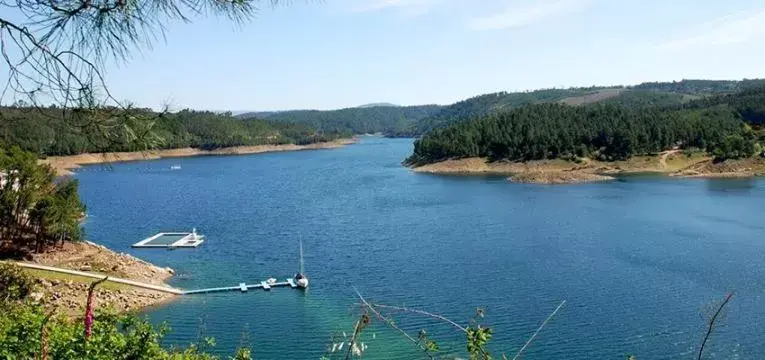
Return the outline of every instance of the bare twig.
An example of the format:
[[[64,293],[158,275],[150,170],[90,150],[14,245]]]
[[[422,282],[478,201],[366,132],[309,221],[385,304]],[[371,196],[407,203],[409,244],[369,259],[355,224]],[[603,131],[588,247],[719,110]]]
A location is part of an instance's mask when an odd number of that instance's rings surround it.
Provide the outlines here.
[[[566,302],[566,300],[563,300],[553,312],[548,316],[534,333],[523,346],[513,358],[515,360],[520,357],[523,352],[531,343],[547,323],[563,306]]]
[[[357,338],[361,330],[365,326],[364,322],[367,321],[368,323],[368,316],[365,312],[357,321],[354,327],[354,331],[353,333],[347,350],[345,359],[350,360],[353,348],[354,348]]]
[[[403,307],[394,306],[379,304],[371,304],[374,306],[379,308],[383,308],[412,313],[423,315],[437,319],[443,321],[464,332],[468,332],[466,328],[451,320],[441,315],[420,310]]]
[[[365,300],[358,290],[354,287],[355,292],[363,304],[379,318],[384,321],[387,325],[396,330],[413,343],[415,344],[423,350],[427,352],[427,349],[416,339],[407,333],[402,329],[395,325],[393,321],[385,317],[376,309],[369,303]]]
[[[732,298],[735,292],[730,292],[726,296],[713,315],[709,321],[707,330],[702,342],[700,346],[697,359],[701,360],[705,345],[707,342],[714,328],[715,323],[718,317],[723,309],[728,303]]]

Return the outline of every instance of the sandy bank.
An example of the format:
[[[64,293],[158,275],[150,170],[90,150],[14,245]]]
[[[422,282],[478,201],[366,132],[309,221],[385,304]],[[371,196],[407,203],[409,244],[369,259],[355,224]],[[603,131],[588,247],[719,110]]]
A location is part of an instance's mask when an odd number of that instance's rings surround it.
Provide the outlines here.
[[[484,158],[470,158],[446,161],[414,167],[413,171],[422,173],[467,175],[490,174],[509,176],[508,180],[513,182],[547,184],[565,184],[613,180],[615,175],[654,173],[677,177],[697,177],[726,178],[765,175],[765,159],[760,157],[740,160],[730,160],[715,164],[710,157],[702,153],[686,154],[678,150],[670,150],[651,156],[637,156],[624,161],[604,162],[585,159],[578,163],[561,160],[545,160],[522,162],[499,161],[491,162]]]
[[[747,158],[749,159],[732,160],[716,163],[711,160],[700,162],[669,175],[673,176],[697,178],[742,178],[765,175],[765,158],[761,157]]]
[[[416,172],[439,174],[475,175],[479,174],[508,176],[508,181],[522,183],[553,184],[566,184],[613,180],[613,177],[596,173],[594,167],[586,164],[578,164],[562,160],[546,160],[523,162],[514,162],[504,161],[490,162],[484,158],[467,158],[456,160],[449,160],[412,168]]]
[[[45,253],[33,255],[31,262],[61,268],[102,274],[166,287],[165,281],[174,275],[173,270],[156,266],[128,254],[118,253],[99,245],[87,242],[66,243],[60,248],[54,248]],[[94,279],[45,271],[29,270],[30,274],[37,278],[38,288],[32,297],[36,298],[50,308],[55,308],[57,312],[80,316],[85,308],[88,284]],[[97,288],[95,301],[97,306],[112,306],[119,312],[132,311],[160,304],[173,299],[176,295],[119,284],[106,283]]]
[[[146,151],[147,152],[123,152],[101,153],[89,153],[67,156],[54,156],[40,160],[40,163],[50,164],[58,175],[72,175],[71,169],[75,169],[83,165],[128,161],[146,160],[166,158],[200,156],[252,154],[269,152],[294,151],[337,148],[357,142],[353,139],[341,139],[329,142],[325,142],[303,145],[286,144],[282,145],[269,145],[241,146],[209,150],[205,150],[194,148],[186,148]]]
[[[569,184],[593,182],[606,181],[614,180],[614,177],[603,175],[579,171],[534,171],[530,172],[520,173],[511,175],[508,180],[512,182],[521,183],[546,184]]]

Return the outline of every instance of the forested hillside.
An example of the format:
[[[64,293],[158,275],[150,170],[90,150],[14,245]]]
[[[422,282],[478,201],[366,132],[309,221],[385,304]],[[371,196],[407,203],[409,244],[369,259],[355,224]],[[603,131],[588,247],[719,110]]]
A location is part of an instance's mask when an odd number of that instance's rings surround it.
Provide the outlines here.
[[[414,165],[435,162],[451,158],[486,157],[493,159],[526,160],[557,158],[591,157],[601,160],[620,160],[635,155],[655,153],[678,146],[686,148],[694,147],[704,149],[722,158],[747,156],[761,151],[758,141],[763,141],[742,119],[752,123],[762,120],[765,89],[749,90],[733,95],[722,95],[692,102],[685,106],[659,107],[631,107],[615,104],[599,104],[588,106],[572,106],[554,103],[523,106],[514,110],[496,113],[432,131],[415,142],[414,152],[407,162]]]
[[[477,96],[445,107],[432,116],[422,120],[408,135],[419,136],[429,131],[496,112],[504,111],[524,105],[557,102],[586,106],[601,103],[618,104],[630,107],[670,106],[683,104],[693,100],[715,95],[728,94],[765,85],[764,79],[738,81],[726,80],[684,80],[677,82],[653,82],[630,86],[597,86],[586,88],[552,89],[513,93],[503,92]]]
[[[598,88],[590,89],[550,89],[527,92],[518,92],[514,93],[502,92],[482,95],[467,99],[445,107],[433,115],[419,122],[407,133],[411,136],[417,136],[425,133],[430,130],[442,127],[452,123],[463,121],[479,116],[486,115],[498,111],[506,110],[524,105],[559,101],[568,97],[581,96],[598,90]]]
[[[326,111],[312,110],[293,110],[277,112],[254,112],[237,115],[240,119],[257,118],[296,124],[305,124],[320,131],[329,132],[348,132],[356,134],[379,133],[392,137],[415,137],[423,135],[429,131],[494,113],[501,112],[527,105],[560,102],[572,105],[589,106],[600,103],[616,104],[631,107],[645,107],[682,105],[694,100],[715,95],[732,93],[765,84],[765,80],[745,80],[741,81],[715,80],[684,80],[676,82],[653,82],[630,86],[598,86],[562,89],[546,89],[522,92],[500,92],[480,95],[446,106],[430,105],[401,107],[386,103],[379,103],[364,105],[360,107]]]
[[[382,133],[388,136],[419,136],[430,131],[481,118],[504,118],[511,116],[507,112],[520,107],[526,108],[524,116],[536,117],[551,116],[608,116],[609,109],[618,109],[636,123],[649,114],[681,118],[691,113],[712,112],[711,107],[726,105],[734,109],[734,116],[740,117],[755,125],[765,124],[765,104],[762,100],[765,80],[723,81],[685,80],[680,82],[646,83],[629,87],[617,86],[543,90],[514,93],[502,92],[477,96],[448,106],[429,105],[417,106],[369,106],[328,111],[305,110],[256,113],[262,118],[252,117],[253,113],[235,116],[211,112],[185,110],[175,113],[157,113],[144,109],[133,109],[127,112],[102,109],[85,114],[69,111],[65,114],[54,108],[0,107],[0,145],[11,146],[16,145],[39,156],[76,154],[86,152],[143,150],[148,147],[161,148],[197,147],[207,149],[230,146],[292,143],[301,144],[326,141],[355,134]],[[101,131],[118,123],[134,125],[115,138],[114,131]],[[531,106],[554,103],[569,103],[594,109],[570,109],[565,106]],[[476,152],[472,151],[447,152],[449,156],[465,156]],[[430,140],[445,136],[443,130],[427,135]],[[539,157],[539,150],[528,150],[523,156]],[[552,153],[571,150],[564,146],[559,149],[553,146]],[[631,144],[644,144],[641,139],[630,139]],[[590,151],[603,144],[593,143],[588,145]],[[99,119],[96,123],[77,119]],[[524,141],[539,140],[535,136]],[[431,159],[435,154],[428,154],[425,158]],[[646,112],[635,109],[655,109]],[[556,122],[544,126],[559,126]],[[553,121],[545,118],[540,123]],[[654,139],[652,132],[648,137]]]
[[[150,147],[163,149],[168,148],[194,147],[208,149],[231,146],[292,143],[303,144],[332,140],[337,138],[351,136],[346,132],[327,132],[319,131],[306,124],[296,124],[263,120],[240,120],[228,114],[185,110],[175,113],[158,114],[147,110],[116,111],[112,113],[107,109],[89,115],[87,119],[98,118],[98,122],[77,120],[77,116],[70,112],[65,114],[56,108],[41,109],[14,107],[2,107],[0,111],[0,146],[5,148],[16,146],[41,156],[52,155],[69,155],[87,152],[122,151],[140,151]],[[122,116],[136,125],[129,131],[125,131],[119,138],[101,136],[103,127],[113,125],[110,116]]]
[[[327,111],[313,110],[295,110],[271,113],[264,119],[275,122],[298,124],[303,124],[324,132],[350,132],[355,134],[378,133],[395,136],[406,131],[419,121],[437,112],[441,107],[437,105],[424,105],[420,106],[368,106]],[[252,117],[252,113],[237,116],[244,119]]]
[[[732,93],[738,92],[744,90],[765,86],[765,79],[745,79],[740,81],[732,80],[682,80],[678,82],[648,82],[629,87],[632,89],[646,91],[659,91],[695,95],[710,95]]]
[[[757,88],[749,88],[738,93],[705,98],[700,100],[689,103],[685,108],[692,108],[696,109],[722,105],[728,105],[732,107],[741,118],[741,119],[750,124],[760,127],[765,126],[765,86]]]

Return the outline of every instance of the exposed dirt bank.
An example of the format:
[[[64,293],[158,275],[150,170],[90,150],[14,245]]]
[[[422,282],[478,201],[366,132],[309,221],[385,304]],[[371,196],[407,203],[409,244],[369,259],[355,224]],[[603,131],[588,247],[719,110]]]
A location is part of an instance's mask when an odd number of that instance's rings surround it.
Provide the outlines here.
[[[52,249],[45,253],[34,255],[31,262],[55,267],[101,274],[157,285],[167,285],[163,282],[174,275],[173,269],[159,267],[127,254],[115,252],[102,246],[88,242],[65,243],[63,247]],[[58,312],[81,316],[85,308],[88,285],[96,280],[90,278],[39,270],[26,269],[32,276],[37,278],[39,286],[37,290],[32,296],[50,308],[55,308]],[[137,310],[162,303],[176,297],[171,294],[133,287],[128,285],[105,282],[97,288],[95,302],[97,306],[112,306],[120,312]]]
[[[294,151],[337,148],[357,142],[353,139],[341,139],[329,142],[324,142],[305,145],[296,145],[292,144],[276,145],[240,146],[209,150],[205,150],[194,148],[187,148],[147,151],[148,152],[124,152],[102,153],[89,153],[67,156],[51,156],[39,162],[51,165],[59,176],[72,175],[71,169],[75,169],[83,165],[128,161],[147,160],[165,158],[199,156],[252,154],[269,152]]]
[[[678,177],[745,177],[765,175],[765,158],[759,157],[714,163],[710,157],[702,153],[684,153],[678,150],[670,150],[651,156],[637,156],[624,161],[605,162],[582,158],[579,162],[560,160],[545,160],[522,162],[499,161],[491,162],[484,158],[470,158],[446,161],[415,167],[411,170],[418,172],[440,174],[461,174],[466,175],[491,174],[509,176],[508,180],[515,182],[547,184],[565,184],[612,180],[614,175],[622,175],[646,173],[655,173]]]

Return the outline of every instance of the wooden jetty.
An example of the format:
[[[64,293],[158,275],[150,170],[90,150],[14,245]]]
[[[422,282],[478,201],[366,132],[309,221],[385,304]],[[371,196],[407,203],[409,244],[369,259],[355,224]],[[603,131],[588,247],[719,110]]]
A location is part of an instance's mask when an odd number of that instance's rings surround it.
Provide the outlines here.
[[[246,292],[250,289],[262,289],[267,291],[273,288],[283,287],[298,288],[293,279],[289,278],[284,281],[269,284],[267,281],[262,281],[256,284],[252,284],[240,283],[238,286],[210,288],[185,291],[181,294],[183,295],[202,294],[219,292],[236,291]]]

